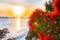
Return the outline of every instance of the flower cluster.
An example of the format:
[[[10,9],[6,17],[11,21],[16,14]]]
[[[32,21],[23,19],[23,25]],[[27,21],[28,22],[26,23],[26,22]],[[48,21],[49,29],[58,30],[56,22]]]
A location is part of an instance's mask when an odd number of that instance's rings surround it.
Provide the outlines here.
[[[54,37],[58,40],[59,39],[60,39],[59,37],[58,39],[56,38],[59,34],[58,32],[60,32],[59,29],[60,31],[60,24],[59,26],[60,22],[57,21],[57,16],[59,19],[60,16],[60,0],[54,0],[53,3],[54,10],[50,15],[48,12],[48,14],[45,12],[39,9],[36,9],[29,18],[30,18],[28,23],[29,25],[30,30],[34,31],[35,33],[36,31],[40,40],[55,40]],[[57,28],[56,26],[57,24]],[[56,35],[57,33],[58,35]],[[55,22],[55,23],[54,24],[54,22]],[[57,30],[57,31],[56,32],[56,30]],[[41,32],[42,32],[42,33],[41,34]],[[46,34],[48,35],[45,35]],[[59,20],[59,21],[60,21],[60,20]]]

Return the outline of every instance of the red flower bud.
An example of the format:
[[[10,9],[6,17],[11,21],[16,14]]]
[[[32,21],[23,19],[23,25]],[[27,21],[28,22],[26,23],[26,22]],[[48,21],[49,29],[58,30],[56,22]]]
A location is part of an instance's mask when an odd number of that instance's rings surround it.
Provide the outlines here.
[[[44,37],[42,33],[40,33],[38,34],[39,40],[44,40]]]
[[[50,36],[46,36],[45,35],[44,40],[55,40]]]

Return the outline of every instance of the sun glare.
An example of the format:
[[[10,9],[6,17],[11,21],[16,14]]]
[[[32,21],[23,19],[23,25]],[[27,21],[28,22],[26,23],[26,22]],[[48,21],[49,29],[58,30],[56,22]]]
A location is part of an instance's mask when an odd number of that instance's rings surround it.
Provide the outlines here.
[[[17,16],[22,14],[24,12],[25,8],[23,7],[18,6],[14,6],[13,9],[14,14],[18,15]]]
[[[24,7],[16,6],[14,6],[13,9],[14,14],[17,16],[17,22],[16,20],[17,29],[20,30],[21,29],[20,24],[20,15],[22,15],[24,13],[25,9]]]

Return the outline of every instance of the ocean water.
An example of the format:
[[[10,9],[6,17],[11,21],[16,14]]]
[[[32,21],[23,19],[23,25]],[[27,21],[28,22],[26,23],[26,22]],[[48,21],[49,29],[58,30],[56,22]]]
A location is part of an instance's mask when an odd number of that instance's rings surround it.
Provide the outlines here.
[[[28,25],[28,19],[23,18],[22,21],[22,29],[21,30],[17,30],[16,27],[16,21],[17,19],[13,17],[0,17],[0,29],[8,28],[6,29],[8,29],[10,33],[7,33],[5,37],[2,39],[0,39],[1,40],[7,40],[9,38],[15,38],[17,40],[25,40],[25,38],[27,35],[29,30]]]

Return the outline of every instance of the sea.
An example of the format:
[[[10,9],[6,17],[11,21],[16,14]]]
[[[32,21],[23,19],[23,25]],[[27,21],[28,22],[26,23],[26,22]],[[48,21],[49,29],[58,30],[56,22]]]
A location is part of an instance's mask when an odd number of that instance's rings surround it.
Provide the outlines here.
[[[0,17],[0,30],[5,29],[3,28],[7,28],[8,29],[10,33],[7,33],[5,37],[1,39],[0,40],[6,40],[10,38],[15,38],[17,40],[25,40],[25,38],[28,34],[29,31],[28,22],[29,19],[27,18],[22,18],[22,25],[21,23],[22,27],[21,30],[16,29],[16,23],[17,19],[14,17]]]

